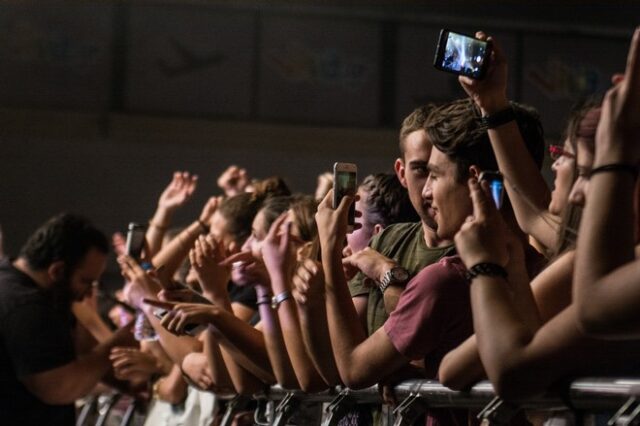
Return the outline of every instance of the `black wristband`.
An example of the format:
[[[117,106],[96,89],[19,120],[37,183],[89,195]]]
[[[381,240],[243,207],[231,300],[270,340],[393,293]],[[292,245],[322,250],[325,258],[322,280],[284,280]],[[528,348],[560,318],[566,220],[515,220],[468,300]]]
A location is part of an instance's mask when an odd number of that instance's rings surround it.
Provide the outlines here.
[[[516,119],[515,113],[512,107],[510,106],[495,113],[481,118],[483,125],[488,129],[492,129],[500,126],[510,122]]]
[[[471,281],[475,278],[480,275],[491,276],[496,276],[501,277],[507,279],[507,273],[505,269],[501,266],[497,264],[493,263],[478,263],[467,270],[466,275],[467,280]]]
[[[629,173],[635,180],[638,176],[639,171],[637,166],[631,164],[619,163],[614,163],[600,166],[593,169],[589,172],[590,177],[594,175],[599,173],[610,172],[620,172]]]

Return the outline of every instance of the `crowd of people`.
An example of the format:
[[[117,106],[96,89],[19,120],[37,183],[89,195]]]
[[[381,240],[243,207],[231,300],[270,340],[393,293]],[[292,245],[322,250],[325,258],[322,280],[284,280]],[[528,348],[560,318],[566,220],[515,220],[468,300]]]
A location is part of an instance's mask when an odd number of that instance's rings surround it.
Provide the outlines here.
[[[409,378],[428,378],[460,391],[486,378],[505,401],[542,394],[568,379],[588,375],[638,375],[640,319],[640,261],[636,260],[640,207],[637,181],[640,157],[640,31],[635,30],[624,73],[613,76],[611,88],[602,99],[583,101],[570,115],[563,144],[549,146],[556,181],[551,192],[541,174],[546,142],[537,111],[507,99],[507,61],[496,39],[485,79],[458,78],[468,98],[416,108],[402,123],[394,172],[365,176],[354,196],[345,196],[334,209],[330,177],[320,175],[316,195],[293,194],[282,178],[252,179],[245,169],[231,165],[217,182],[225,195],[211,197],[191,224],[178,228],[171,220],[200,185],[195,175],[177,171],[161,196],[146,229],[144,248],[140,259],[127,254],[125,238],[118,233],[109,240],[86,219],[68,212],[55,216],[34,232],[15,259],[0,251],[0,419],[15,419],[11,424],[74,424],[76,400],[111,387],[148,401],[146,425],[212,425],[218,422],[227,397],[235,394],[251,396],[274,384],[313,393],[341,385],[358,390],[378,383],[390,403],[389,386]],[[112,296],[109,317],[100,316],[97,307],[98,282],[113,246],[124,280],[122,289]],[[427,409],[424,424],[468,424],[467,409]],[[342,425],[373,425],[380,417],[379,406],[354,407],[341,421]],[[487,184],[479,179],[482,171],[501,171],[506,193],[498,209]],[[290,424],[319,424],[323,414],[315,406],[300,407]],[[236,416],[236,424],[251,424],[256,401],[247,402]],[[349,207],[356,203],[356,229],[348,230]]]

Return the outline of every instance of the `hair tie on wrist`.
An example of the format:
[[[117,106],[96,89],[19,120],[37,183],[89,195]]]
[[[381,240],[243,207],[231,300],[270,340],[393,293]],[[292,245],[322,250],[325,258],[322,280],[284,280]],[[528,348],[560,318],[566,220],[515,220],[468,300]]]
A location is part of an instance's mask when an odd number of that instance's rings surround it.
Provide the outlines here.
[[[591,177],[596,174],[608,172],[618,172],[629,173],[635,180],[638,176],[638,167],[634,165],[622,163],[614,163],[600,166],[595,168],[590,171],[589,176]]]

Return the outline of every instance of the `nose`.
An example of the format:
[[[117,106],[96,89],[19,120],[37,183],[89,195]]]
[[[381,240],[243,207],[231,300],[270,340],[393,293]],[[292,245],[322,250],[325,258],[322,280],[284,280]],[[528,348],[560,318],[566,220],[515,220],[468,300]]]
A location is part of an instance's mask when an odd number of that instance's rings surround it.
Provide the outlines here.
[[[588,179],[583,177],[579,177],[574,184],[571,191],[569,195],[569,202],[574,205],[581,207],[584,207],[586,199],[586,195],[588,184]]]
[[[253,236],[249,236],[245,241],[242,246],[241,249],[241,251],[250,251],[251,249],[251,245],[253,238]]]
[[[426,200],[430,200],[432,197],[432,186],[431,179],[430,175],[429,175],[426,180],[422,190],[422,198]]]

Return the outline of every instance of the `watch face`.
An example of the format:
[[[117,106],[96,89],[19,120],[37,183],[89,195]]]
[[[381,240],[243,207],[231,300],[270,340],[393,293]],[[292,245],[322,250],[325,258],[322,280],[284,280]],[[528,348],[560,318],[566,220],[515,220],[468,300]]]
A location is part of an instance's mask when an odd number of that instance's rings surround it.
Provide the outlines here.
[[[397,267],[392,269],[393,282],[394,281],[399,282],[403,282],[407,280],[408,280],[409,276],[408,271],[405,269],[401,267]]]

